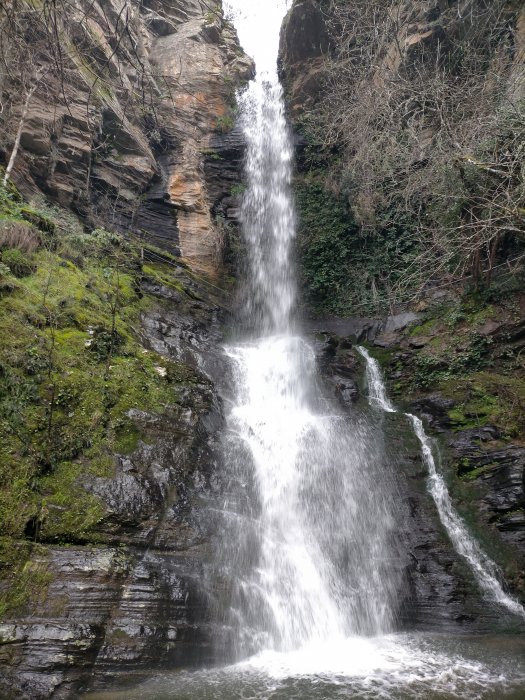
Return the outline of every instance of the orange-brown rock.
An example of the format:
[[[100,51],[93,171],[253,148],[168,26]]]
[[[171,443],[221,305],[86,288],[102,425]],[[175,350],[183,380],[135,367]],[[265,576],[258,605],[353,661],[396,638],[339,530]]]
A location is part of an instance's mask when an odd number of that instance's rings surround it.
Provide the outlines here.
[[[153,243],[179,253],[195,269],[215,276],[218,271],[217,242],[206,183],[203,152],[222,121],[228,125],[235,103],[235,88],[251,77],[254,65],[242,51],[232,25],[225,20],[219,2],[211,6],[203,0],[94,1],[86,0],[55,4],[59,41],[43,28],[46,20],[36,2],[19,0],[19,29],[26,28],[27,55],[39,55],[44,67],[22,128],[21,147],[13,173],[14,181],[29,198],[42,193],[82,216],[86,223],[147,236]],[[1,87],[4,109],[0,150],[0,161],[7,163],[22,110],[26,83],[14,79]],[[60,67],[56,66],[53,57],[60,52]]]

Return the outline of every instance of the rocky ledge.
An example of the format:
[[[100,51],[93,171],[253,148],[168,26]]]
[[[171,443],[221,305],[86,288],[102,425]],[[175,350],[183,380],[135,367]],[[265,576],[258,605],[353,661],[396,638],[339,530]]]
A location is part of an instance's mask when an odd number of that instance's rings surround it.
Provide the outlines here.
[[[515,594],[523,593],[523,562],[525,547],[523,514],[525,449],[520,443],[501,441],[501,431],[491,426],[473,429],[457,429],[449,415],[456,402],[437,393],[420,394],[410,404],[403,400],[404,385],[399,384],[400,374],[392,370],[401,347],[406,351],[410,332],[418,321],[418,314],[403,314],[381,320],[357,318],[316,320],[309,323],[320,369],[332,394],[350,412],[368,411],[362,358],[354,349],[354,343],[365,343],[385,365],[385,377],[396,402],[422,417],[431,433],[439,440],[442,453],[441,468],[445,473],[457,507],[486,551],[503,569],[507,583]],[[385,444],[385,457],[396,473],[400,515],[398,536],[403,543],[401,555],[397,564],[400,568],[404,594],[398,611],[400,623],[409,629],[484,630],[507,624],[511,621],[503,611],[491,609],[485,603],[466,563],[453,549],[427,489],[427,472],[422,462],[420,446],[409,423],[402,414],[384,414],[379,429]],[[395,350],[392,357],[384,351],[385,338]]]
[[[103,687],[106,680],[132,679],[142,669],[183,666],[211,661],[212,649],[207,628],[207,602],[200,584],[209,547],[206,519],[202,519],[203,499],[218,465],[218,435],[223,422],[222,404],[206,371],[216,360],[212,349],[217,347],[219,307],[197,298],[197,287],[189,295],[146,277],[142,291],[158,300],[143,316],[141,333],[145,352],[153,351],[170,359],[180,376],[171,377],[177,399],[160,413],[131,409],[128,415],[141,439],[127,454],[114,454],[112,471],[102,476],[86,474],[78,484],[79,493],[94,495],[104,508],[86,542],[83,534],[70,533],[70,541],[35,542],[23,571],[30,579],[30,596],[24,612],[4,620],[0,627],[0,695],[4,698],[72,698],[87,689]]]

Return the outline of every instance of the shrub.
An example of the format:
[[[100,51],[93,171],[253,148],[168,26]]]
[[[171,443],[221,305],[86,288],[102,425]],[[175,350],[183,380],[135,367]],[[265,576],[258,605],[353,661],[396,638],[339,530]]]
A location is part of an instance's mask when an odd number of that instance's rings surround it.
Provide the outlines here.
[[[127,247],[127,244],[121,235],[104,229],[96,229],[89,234],[81,232],[74,232],[63,237],[60,242],[60,254],[64,257],[81,266],[85,258],[90,257],[95,257],[97,258],[112,254]]]
[[[32,225],[22,221],[12,220],[0,220],[0,248],[16,248],[26,253],[31,253],[38,249],[42,242],[39,234]]]
[[[217,118],[215,127],[217,132],[224,134],[230,132],[234,128],[235,124],[234,118],[230,115],[222,115]]]
[[[378,0],[333,0],[326,15],[333,48],[327,57],[324,83],[318,103],[302,118],[307,134],[329,161],[329,178],[349,200],[356,221],[369,241],[390,235],[389,256],[382,259],[381,272],[389,278],[380,291],[387,307],[411,300],[438,282],[451,282],[470,277],[476,287],[492,283],[492,270],[503,261],[523,254],[525,194],[523,160],[525,132],[525,100],[510,90],[515,57],[509,42],[509,28],[517,21],[517,4],[498,0],[473,2],[471,11],[458,17],[452,3],[443,4],[439,25],[446,31],[446,41],[437,41],[435,45],[405,42],[417,24],[420,10],[407,0],[393,4]],[[347,270],[348,277],[362,274],[354,256]],[[428,26],[437,33],[437,24]]]
[[[313,301],[318,306],[330,306],[330,301],[337,297],[341,291],[347,287],[347,265],[350,259],[352,244],[352,221],[342,202],[329,192],[317,180],[309,179],[298,185],[296,189],[298,207],[300,216],[301,252],[300,256],[302,277],[307,286]]]
[[[11,272],[10,268],[6,265],[0,261],[0,294],[12,292],[17,286],[15,279]]]
[[[37,268],[36,266],[28,255],[18,248],[12,248],[14,249],[5,250],[2,254],[2,262],[9,268],[13,275],[19,278],[25,277],[34,273]]]
[[[100,248],[105,250],[109,250],[113,248],[125,246],[123,237],[119,234],[102,229],[94,229],[91,234],[96,245]]]

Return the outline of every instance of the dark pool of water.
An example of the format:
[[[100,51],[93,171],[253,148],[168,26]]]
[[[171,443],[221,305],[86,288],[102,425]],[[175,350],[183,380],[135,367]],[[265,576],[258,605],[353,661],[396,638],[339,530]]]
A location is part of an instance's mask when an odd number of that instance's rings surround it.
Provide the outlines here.
[[[315,644],[296,652],[286,653],[266,652],[242,663],[226,667],[187,672],[159,673],[133,687],[106,690],[85,695],[85,700],[333,700],[345,699],[364,700],[501,700],[523,700],[525,696],[525,638],[521,636],[490,636],[453,638],[444,636],[408,635],[392,635],[374,639],[359,638]]]

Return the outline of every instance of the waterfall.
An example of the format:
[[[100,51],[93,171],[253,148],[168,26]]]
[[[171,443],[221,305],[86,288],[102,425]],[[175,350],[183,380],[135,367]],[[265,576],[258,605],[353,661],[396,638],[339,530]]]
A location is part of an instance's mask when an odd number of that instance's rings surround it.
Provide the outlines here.
[[[394,619],[399,579],[392,566],[396,515],[386,484],[388,480],[379,450],[362,418],[345,416],[323,394],[316,381],[316,364],[313,348],[297,331],[294,315],[296,289],[292,260],[295,219],[291,188],[293,146],[285,118],[282,90],[276,71],[276,51],[268,60],[268,46],[255,41],[258,76],[241,99],[241,124],[247,141],[246,186],[242,207],[242,228],[247,247],[248,267],[244,289],[243,322],[238,339],[225,348],[234,374],[234,397],[229,414],[224,450],[229,482],[223,506],[225,534],[218,544],[226,578],[233,580],[228,624],[236,629],[238,655],[265,649],[286,651],[345,638],[351,634],[376,634],[390,630]],[[257,34],[265,32],[258,24],[275,20],[274,36],[278,36],[284,4],[256,9],[250,18]]]
[[[211,631],[217,648],[213,659],[227,662],[192,670],[161,671],[155,665],[150,677],[134,689],[92,695],[90,700],[186,700],[193,698],[244,700],[320,700],[338,698],[401,700],[482,700],[523,697],[525,670],[521,640],[459,638],[452,633],[400,632],[396,620],[397,606],[404,597],[406,554],[403,550],[404,496],[398,492],[395,465],[382,445],[387,442],[379,421],[370,421],[370,409],[343,411],[318,380],[314,349],[301,334],[294,316],[296,293],[293,265],[295,218],[291,193],[292,149],[276,67],[279,32],[287,0],[228,0],[243,47],[256,58],[258,77],[240,98],[240,122],[247,141],[246,190],[242,207],[242,225],[248,260],[239,325],[224,350],[229,361],[222,386],[227,418],[220,469],[213,469],[212,488],[201,496],[207,500],[205,532],[214,532],[213,548],[191,546],[176,555],[181,559],[209,553],[199,585],[206,596],[206,621],[196,621],[194,632]],[[413,416],[431,477],[430,484],[444,522],[464,542],[472,542],[454,511],[434,464],[430,442]],[[367,362],[371,404],[393,413],[376,363],[362,350]],[[508,603],[517,606],[502,590],[495,573],[474,545],[468,551]],[[424,572],[431,587],[434,572]],[[194,641],[188,620],[188,643]]]
[[[438,473],[430,439],[426,433],[421,419],[409,413],[404,413],[408,418],[421,445],[422,457],[428,472],[428,488],[437,508],[441,520],[455,549],[467,562],[473,572],[478,584],[490,600],[506,608],[511,612],[525,619],[525,608],[505,592],[499,580],[500,574],[497,566],[482,550],[470,534],[454,508],[443,477]],[[357,348],[366,361],[370,402],[379,406],[384,411],[394,414],[397,410],[388,398],[378,363],[362,346]]]

